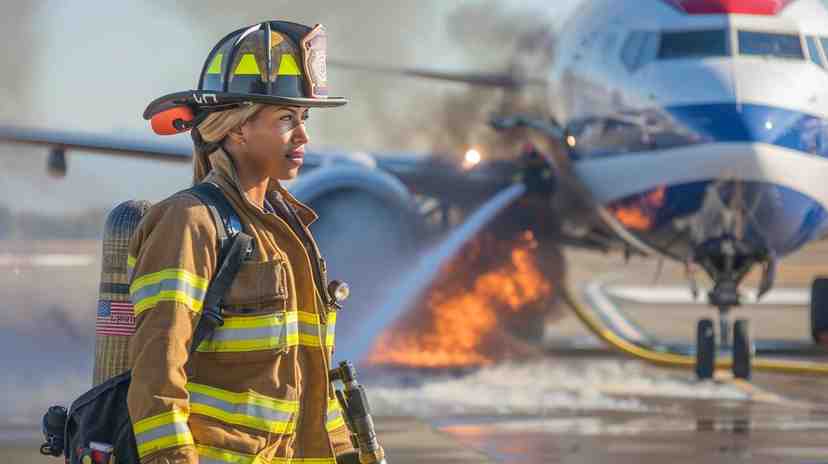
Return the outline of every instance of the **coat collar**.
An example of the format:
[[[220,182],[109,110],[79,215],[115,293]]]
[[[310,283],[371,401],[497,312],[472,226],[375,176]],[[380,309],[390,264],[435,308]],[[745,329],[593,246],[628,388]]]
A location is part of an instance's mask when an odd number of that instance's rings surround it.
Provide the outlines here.
[[[220,148],[209,155],[209,159],[212,167],[211,175],[217,175],[223,178],[233,185],[237,191],[250,206],[258,210],[261,210],[251,203],[241,191],[239,178],[235,163],[230,155]],[[267,198],[273,201],[280,197],[292,206],[295,211],[304,225],[308,226],[318,219],[318,215],[309,207],[299,201],[275,179],[271,179],[268,186]]]

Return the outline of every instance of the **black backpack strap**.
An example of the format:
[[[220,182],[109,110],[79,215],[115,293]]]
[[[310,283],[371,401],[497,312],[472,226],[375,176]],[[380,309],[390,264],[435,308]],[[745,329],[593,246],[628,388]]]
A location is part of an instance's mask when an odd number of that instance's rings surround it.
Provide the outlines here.
[[[240,231],[235,237],[230,239],[230,248],[227,252],[216,274],[209,285],[204,302],[201,317],[194,333],[190,349],[190,354],[194,353],[202,341],[211,336],[215,328],[223,324],[223,318],[221,314],[220,303],[233,281],[242,263],[252,248],[252,237]]]
[[[203,202],[209,209],[216,225],[219,242],[219,262],[216,273],[211,281],[206,294],[200,319],[194,333],[190,349],[190,355],[194,352],[202,341],[210,337],[215,328],[223,324],[220,306],[222,299],[232,283],[243,261],[251,256],[253,249],[253,240],[251,236],[243,232],[240,218],[218,186],[212,183],[204,182],[184,191],[191,194]]]
[[[242,227],[240,219],[238,215],[221,190],[216,184],[209,182],[204,182],[184,191],[189,193],[201,200],[208,208],[216,224],[221,254],[220,255],[220,261],[229,248],[229,244],[227,240],[235,236],[242,231]]]

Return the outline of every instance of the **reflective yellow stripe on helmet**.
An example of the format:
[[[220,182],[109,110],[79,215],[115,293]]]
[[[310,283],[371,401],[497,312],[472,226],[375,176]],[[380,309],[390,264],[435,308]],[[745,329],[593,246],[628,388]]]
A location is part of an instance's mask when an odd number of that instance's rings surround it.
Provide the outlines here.
[[[214,58],[210,66],[207,71],[207,74],[221,74],[221,68],[223,60],[223,53],[218,53]]]
[[[134,423],[133,425],[139,457],[143,457],[155,452],[172,447],[195,444],[187,423],[189,417],[186,412],[176,410],[169,412],[143,419]]]
[[[197,313],[201,311],[208,284],[207,280],[184,269],[172,268],[144,275],[134,280],[130,286],[130,296],[134,306],[134,311],[136,316],[163,301],[172,301],[182,303],[192,311]]]
[[[245,53],[247,54],[243,54],[234,72],[235,75],[253,75],[257,76],[260,75],[260,70],[254,55],[250,53]]]
[[[230,424],[239,425],[277,434],[289,434],[294,432],[299,409],[299,401],[281,400],[261,395],[251,391],[239,393],[224,390],[214,387],[192,383],[187,383],[187,389],[190,393],[190,405],[192,414],[200,414]]]
[[[292,54],[285,53],[281,55],[279,68],[277,74],[277,75],[282,76],[301,76],[301,73],[297,64]]]

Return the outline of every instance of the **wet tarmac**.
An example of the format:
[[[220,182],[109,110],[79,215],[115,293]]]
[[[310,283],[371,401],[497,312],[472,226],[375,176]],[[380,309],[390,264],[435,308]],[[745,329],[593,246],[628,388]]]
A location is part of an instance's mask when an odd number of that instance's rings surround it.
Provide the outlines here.
[[[699,462],[828,463],[828,378],[756,373],[751,383],[735,381],[722,372],[715,381],[696,382],[691,372],[653,367],[621,356],[599,345],[569,314],[549,325],[543,354],[532,359],[504,362],[485,367],[447,371],[406,369],[369,369],[364,376],[380,434],[391,463],[598,463],[695,463]],[[72,278],[64,278],[68,269],[36,270],[21,265],[16,272],[5,272],[0,283],[0,294],[6,302],[15,301],[17,311],[6,310],[0,318],[4,394],[0,404],[4,419],[0,424],[0,464],[59,463],[58,459],[38,456],[38,418],[45,405],[75,396],[91,376],[87,354],[93,313],[64,312],[66,308],[94,305],[95,289],[77,283],[98,277],[96,264],[72,269]],[[682,284],[681,270],[667,265],[654,283],[655,264],[635,261],[621,268],[619,258],[583,253],[568,254],[570,277],[579,283],[620,270],[620,284],[674,287]],[[692,340],[696,318],[711,312],[690,302],[672,307],[625,301],[624,310],[649,331],[680,342]],[[808,338],[808,308],[791,302],[783,305],[751,305],[738,309],[734,317],[750,317],[754,336],[800,341]],[[828,244],[807,250],[780,269],[780,284],[787,288],[805,290],[815,274],[828,273]],[[80,250],[94,255],[94,243]]]
[[[803,463],[828,462],[828,381],[763,375],[750,384],[724,379],[699,383],[682,372],[667,372],[627,360],[587,357],[579,359],[549,359],[532,363],[501,365],[461,374],[438,374],[413,382],[399,371],[375,372],[365,381],[373,384],[369,392],[381,438],[392,463],[538,463],[655,462],[686,463],[709,462]],[[4,435],[0,463],[59,463],[55,459],[36,455],[36,431],[32,427],[0,430]],[[525,377],[528,372],[539,373],[534,379]]]

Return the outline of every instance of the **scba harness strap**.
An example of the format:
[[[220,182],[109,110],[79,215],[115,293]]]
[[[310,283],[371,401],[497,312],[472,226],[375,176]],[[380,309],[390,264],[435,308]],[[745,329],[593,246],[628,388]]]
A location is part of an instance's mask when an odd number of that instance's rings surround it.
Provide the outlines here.
[[[43,419],[43,432],[46,442],[41,447],[41,454],[56,456],[65,455],[67,464],[107,464],[112,453],[120,464],[139,463],[136,440],[127,407],[126,400],[132,373],[128,370],[99,384],[76,399],[68,411],[61,406],[50,407]],[[194,332],[190,350],[191,355],[203,341],[211,337],[216,327],[223,324],[220,307],[223,298],[233,281],[242,263],[253,254],[253,238],[244,232],[238,215],[217,185],[204,182],[181,192],[195,196],[208,208],[216,225],[219,249],[219,260],[216,273],[210,283],[205,297],[202,315]]]
[[[204,302],[203,313],[194,334],[190,349],[190,356],[194,353],[200,344],[212,334],[215,328],[223,324],[220,307],[221,300],[229,288],[243,261],[249,258],[253,251],[253,241],[251,236],[242,232],[242,227],[239,217],[217,185],[208,182],[204,182],[184,191],[193,195],[203,202],[209,209],[217,228],[219,244],[219,265],[218,270],[210,284]]]

